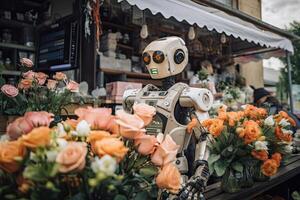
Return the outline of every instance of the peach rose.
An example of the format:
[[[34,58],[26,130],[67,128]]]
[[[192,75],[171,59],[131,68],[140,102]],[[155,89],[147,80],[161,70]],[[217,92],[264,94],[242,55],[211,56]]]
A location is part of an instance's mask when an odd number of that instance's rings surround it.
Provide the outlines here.
[[[117,117],[116,116],[112,116],[108,122],[106,126],[106,130],[110,132],[112,134],[119,136],[120,134],[120,127],[116,122]]]
[[[16,158],[22,158],[24,157],[26,153],[26,149],[25,148],[21,143],[20,141],[11,141],[9,142],[1,142],[0,145],[0,168],[9,173],[13,173],[17,171],[20,167],[20,164],[17,160],[16,162]]]
[[[87,149],[86,143],[80,142],[70,142],[56,157],[56,161],[59,165],[59,172],[64,173],[73,172],[77,172],[83,170],[85,166],[86,161]]]
[[[46,127],[37,127],[39,128],[35,128],[30,132],[26,135],[22,135],[21,140],[24,146],[28,147],[29,148],[34,149],[38,147],[46,146],[50,144],[51,136],[50,132],[51,130],[50,128]]]
[[[33,81],[29,79],[23,79],[19,82],[18,87],[20,89],[25,89],[26,90],[32,87],[32,83]]]
[[[166,189],[170,191],[171,193],[176,194],[179,192],[180,187],[181,177],[180,173],[175,165],[171,163],[168,164],[164,166],[163,166],[162,170],[161,170],[156,178],[156,183],[159,189]]]
[[[134,104],[133,106],[134,114],[135,114],[141,118],[144,122],[144,126],[146,126],[150,124],[153,118],[153,117],[156,113],[156,108],[152,106],[150,106],[144,103],[140,103],[138,104]]]
[[[21,65],[25,66],[26,67],[31,68],[33,65],[33,63],[30,59],[26,58],[21,58],[20,61]]]
[[[262,150],[258,151],[254,150],[251,152],[251,155],[255,158],[259,160],[264,161],[268,159],[268,152],[266,150]]]
[[[209,133],[215,137],[218,137],[222,132],[224,128],[223,122],[224,124],[223,120],[217,119],[207,119],[202,122],[202,125],[208,129]]]
[[[51,90],[55,89],[58,82],[56,80],[48,79],[47,82],[47,88]]]
[[[257,140],[261,135],[261,131],[259,126],[255,121],[251,120],[247,121],[246,120],[243,124],[243,130],[239,133],[239,137],[244,139],[245,144],[249,144]]]
[[[151,161],[156,165],[160,166],[165,165],[175,160],[177,152],[179,148],[179,144],[178,146],[174,141],[171,136],[167,135],[166,135],[163,141],[157,148],[151,157]]]
[[[18,118],[14,121],[8,125],[6,131],[10,138],[10,139],[15,140],[17,139],[24,134],[26,134],[30,132],[34,127],[33,127],[32,123],[27,120],[26,119],[25,117],[22,117]]]
[[[87,138],[87,143],[88,141],[91,145],[91,149],[92,147],[93,152],[96,152],[95,143],[98,141],[103,139],[104,138],[112,137],[112,136],[109,132],[105,131],[100,131],[94,130],[96,131],[91,131]]]
[[[17,88],[15,86],[8,84],[4,84],[1,88],[2,93],[9,97],[15,97],[17,96],[19,92]]]
[[[282,158],[281,154],[277,152],[278,153],[274,153],[272,156],[272,159],[276,161],[278,167],[279,167],[281,162]]]
[[[113,117],[112,114],[111,116],[112,110],[109,108],[96,108],[88,107],[86,108],[79,108],[75,110],[75,113],[78,117],[78,121],[84,120],[88,122],[91,126],[92,129],[108,130],[110,128],[109,126]]]
[[[139,153],[143,155],[147,155],[152,154],[155,150],[155,148],[158,143],[158,142],[155,136],[151,135],[147,135],[143,134],[143,135],[138,136],[134,141],[135,146],[137,146],[137,150]]]
[[[272,159],[269,159],[265,161],[261,167],[261,169],[262,173],[266,176],[272,176],[276,174],[278,169],[278,166],[276,161]]]
[[[61,81],[67,78],[66,74],[65,74],[62,72],[55,72],[57,73],[53,76],[53,80],[54,79],[58,81]]]
[[[104,156],[105,155],[109,155],[116,158],[119,163],[124,157],[128,151],[128,148],[126,148],[123,142],[116,138],[112,138],[110,137],[108,138],[104,138],[95,142],[94,148],[94,153],[100,157]]]
[[[76,129],[76,127],[79,121],[74,119],[68,119],[64,121],[64,124],[68,125],[72,128],[70,129]]]
[[[134,139],[138,136],[143,134],[147,131],[144,129],[143,130],[144,125],[144,121],[139,117],[136,115],[129,114],[127,113],[123,110],[118,110],[116,113],[117,118],[116,123],[120,125],[120,134],[124,137],[128,139]]]
[[[53,120],[54,115],[51,113],[49,113],[44,111],[41,111],[37,112],[26,112],[24,116],[28,122],[29,121],[33,126],[33,127],[46,126],[50,126],[50,124],[54,119]]]
[[[34,73],[31,69],[30,71],[28,71],[24,73],[23,74],[23,78],[31,80],[34,80],[35,75],[35,71]]]
[[[37,72],[35,75],[35,79],[36,78],[39,85],[44,85],[47,79],[48,75],[44,74],[46,73],[41,72]]]
[[[293,140],[293,136],[291,134],[287,133],[283,133],[282,129],[278,126],[276,126],[275,131],[275,135],[278,139],[283,141],[290,142]]]
[[[78,92],[79,90],[79,84],[76,82],[72,80],[70,80],[66,87],[66,88],[72,92]]]

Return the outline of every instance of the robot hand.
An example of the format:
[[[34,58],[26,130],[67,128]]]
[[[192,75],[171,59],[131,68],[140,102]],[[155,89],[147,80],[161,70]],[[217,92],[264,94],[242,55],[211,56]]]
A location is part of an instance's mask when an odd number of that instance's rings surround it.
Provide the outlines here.
[[[178,198],[178,200],[195,200],[204,199],[204,197],[202,194],[207,183],[209,176],[209,170],[207,161],[203,160],[199,160],[195,161],[195,172],[194,174],[187,182],[183,187],[180,192]]]

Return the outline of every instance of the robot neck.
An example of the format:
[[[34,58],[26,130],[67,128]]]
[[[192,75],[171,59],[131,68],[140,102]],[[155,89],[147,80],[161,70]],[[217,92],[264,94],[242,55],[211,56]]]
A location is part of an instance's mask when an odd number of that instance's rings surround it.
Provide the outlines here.
[[[175,84],[175,80],[176,78],[175,76],[171,76],[171,77],[164,78],[162,81],[162,88],[165,92],[167,90]]]

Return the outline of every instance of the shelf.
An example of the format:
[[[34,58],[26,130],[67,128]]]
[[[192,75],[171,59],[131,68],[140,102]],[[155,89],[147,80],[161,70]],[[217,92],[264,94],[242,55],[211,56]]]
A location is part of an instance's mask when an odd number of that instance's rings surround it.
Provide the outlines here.
[[[105,68],[101,68],[100,71],[104,72],[106,74],[117,75],[121,75],[123,74],[127,76],[127,77],[143,79],[149,79],[151,78],[150,74],[146,73],[140,73],[125,71],[115,69]]]
[[[31,47],[23,45],[16,44],[10,43],[0,43],[0,47],[9,48],[22,50],[31,51],[35,51],[35,47]]]
[[[21,71],[9,70],[2,70],[4,71],[0,72],[0,74],[6,75],[10,75],[17,76],[21,75]]]
[[[18,27],[22,27],[20,28],[25,27],[33,28],[35,27],[31,24],[25,22],[14,20],[0,19],[0,25],[2,25],[14,28]]]

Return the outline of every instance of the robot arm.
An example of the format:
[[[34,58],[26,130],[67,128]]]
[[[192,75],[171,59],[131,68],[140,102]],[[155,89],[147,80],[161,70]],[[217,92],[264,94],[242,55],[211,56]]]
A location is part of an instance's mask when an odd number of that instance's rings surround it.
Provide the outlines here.
[[[191,123],[193,123],[193,130],[197,139],[196,149],[195,152],[194,171],[193,175],[183,187],[180,193],[179,198],[180,200],[186,199],[190,200],[195,199],[203,199],[202,193],[205,187],[209,177],[209,172],[207,160],[209,155],[209,152],[207,148],[207,134],[205,129],[201,125],[201,121],[209,118],[208,111],[211,107],[213,102],[213,96],[211,92],[207,89],[193,88],[187,88],[182,94],[180,101],[181,106],[188,107],[195,107],[195,114],[194,118]]]

